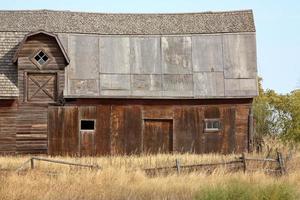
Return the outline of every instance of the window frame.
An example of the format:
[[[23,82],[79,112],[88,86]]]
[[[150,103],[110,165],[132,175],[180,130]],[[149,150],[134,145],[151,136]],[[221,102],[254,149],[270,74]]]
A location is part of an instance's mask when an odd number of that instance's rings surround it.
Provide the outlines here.
[[[217,132],[221,131],[222,127],[221,126],[221,122],[220,118],[207,118],[205,119],[204,120],[204,132]],[[218,122],[218,128],[214,128],[214,127],[211,128],[207,127],[208,123],[208,122],[212,122],[212,124],[214,124],[213,122]]]
[[[43,66],[44,67],[47,66],[52,59],[52,58],[47,52],[47,51],[41,48],[40,48],[36,50],[30,57],[31,62],[41,70]],[[42,52],[48,57],[47,61],[43,64],[42,65],[34,58],[41,52]]]
[[[94,132],[96,129],[96,119],[80,119],[79,123],[80,122],[79,126],[80,124],[79,130],[81,131],[90,132]],[[93,121],[94,125],[93,129],[82,129],[82,121]]]

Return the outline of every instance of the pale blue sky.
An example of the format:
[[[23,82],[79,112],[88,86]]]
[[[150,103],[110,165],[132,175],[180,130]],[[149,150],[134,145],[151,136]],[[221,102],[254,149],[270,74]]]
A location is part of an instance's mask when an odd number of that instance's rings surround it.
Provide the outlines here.
[[[271,0],[181,0],[150,0],[146,1],[138,0],[85,0],[81,1],[77,0],[60,0],[56,1],[52,0],[6,0],[1,2],[0,9],[5,10],[46,9],[80,11],[99,12],[119,12],[124,13],[135,12],[139,13],[190,12],[217,11],[247,9],[253,9],[254,13],[257,32],[257,44],[258,68],[259,74],[264,80],[263,84],[264,88],[273,89],[280,93],[286,93],[300,87],[300,2],[296,0],[287,0],[283,1]]]

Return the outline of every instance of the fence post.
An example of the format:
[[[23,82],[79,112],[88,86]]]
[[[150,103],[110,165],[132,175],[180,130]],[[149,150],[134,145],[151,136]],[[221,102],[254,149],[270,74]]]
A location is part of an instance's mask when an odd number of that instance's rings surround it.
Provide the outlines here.
[[[241,157],[243,165],[243,172],[246,173],[246,168],[247,170],[246,166],[246,162],[245,153],[242,153],[242,157]]]
[[[30,162],[31,164],[31,169],[34,169],[34,158],[31,158]]]
[[[176,159],[176,166],[177,172],[179,175],[180,171],[180,163],[178,159]]]
[[[282,154],[281,153],[277,151],[277,158],[280,170],[281,175],[283,175],[287,172],[286,171],[283,158],[282,159]]]

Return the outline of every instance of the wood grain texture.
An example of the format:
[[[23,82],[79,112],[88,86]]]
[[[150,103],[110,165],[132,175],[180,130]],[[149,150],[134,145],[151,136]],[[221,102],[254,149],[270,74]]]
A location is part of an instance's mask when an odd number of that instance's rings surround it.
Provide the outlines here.
[[[151,101],[139,101],[123,100],[122,102],[106,101],[101,102],[79,101],[73,103],[66,106],[60,106],[59,108],[68,110],[68,119],[73,119],[72,123],[80,123],[76,120],[83,116],[82,111],[89,118],[95,119],[97,125],[94,135],[94,142],[89,144],[87,155],[94,151],[93,155],[116,155],[165,152],[179,152],[208,153],[214,152],[223,153],[240,153],[248,150],[248,122],[247,120],[251,103],[241,103],[233,102],[225,104],[207,103],[200,103],[192,105],[171,103],[167,100],[154,103]],[[221,126],[220,130],[212,132],[204,132],[204,119],[215,118],[220,119]],[[80,132],[78,125],[74,124],[72,128],[64,129],[69,131],[70,137],[78,137]],[[53,122],[48,121],[55,126],[55,122],[66,123],[64,120],[57,120],[50,118]],[[61,154],[69,152],[68,146]],[[59,109],[54,109],[54,112],[59,112]],[[74,146],[78,147],[78,143],[74,143]],[[91,141],[90,134],[87,140]],[[59,116],[57,113],[52,116]],[[53,130],[58,130],[54,126]],[[75,153],[76,149],[71,149]],[[76,152],[79,153],[79,148]]]
[[[64,119],[63,115],[68,115],[68,109],[63,109],[59,108],[51,113],[48,114],[48,107],[49,103],[56,103],[62,95],[64,88],[64,69],[67,63],[66,64],[65,58],[58,44],[54,38],[44,34],[39,34],[28,37],[27,39],[19,50],[18,59],[18,82],[19,92],[18,107],[16,119],[16,152],[21,154],[26,153],[45,153],[48,151],[48,118],[57,123],[57,120]],[[65,148],[70,149],[69,143],[64,140],[64,136],[61,137],[59,134],[67,134],[68,132],[63,132],[63,126],[69,125],[68,121],[62,125],[54,126],[54,130],[51,132],[53,141],[49,141],[50,145],[49,151],[55,154],[60,152]],[[50,61],[46,64],[42,66],[38,66],[31,60],[39,50],[43,50],[48,56]],[[77,121],[74,125],[78,125]]]
[[[17,106],[17,102],[14,100],[1,100],[0,103],[0,154],[14,154],[16,151],[16,126]]]

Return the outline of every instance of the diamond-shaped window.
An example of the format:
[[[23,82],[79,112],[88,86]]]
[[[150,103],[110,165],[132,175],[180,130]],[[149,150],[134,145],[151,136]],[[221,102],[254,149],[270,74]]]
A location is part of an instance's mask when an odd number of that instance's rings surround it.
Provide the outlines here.
[[[46,53],[45,54],[42,50],[38,52],[34,58],[37,63],[42,66],[43,65],[47,62],[49,58]]]

